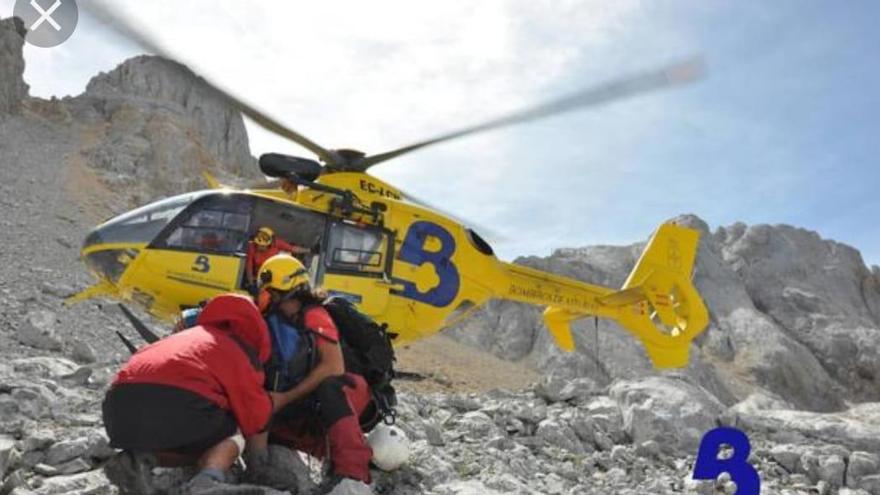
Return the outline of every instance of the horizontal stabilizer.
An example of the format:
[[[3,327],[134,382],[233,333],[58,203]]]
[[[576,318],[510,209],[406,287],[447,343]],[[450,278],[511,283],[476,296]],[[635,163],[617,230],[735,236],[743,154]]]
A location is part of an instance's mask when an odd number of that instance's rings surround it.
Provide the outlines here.
[[[545,324],[556,343],[560,348],[568,352],[574,351],[575,347],[574,339],[571,330],[571,321],[580,316],[561,308],[549,307],[543,312],[543,317]]]

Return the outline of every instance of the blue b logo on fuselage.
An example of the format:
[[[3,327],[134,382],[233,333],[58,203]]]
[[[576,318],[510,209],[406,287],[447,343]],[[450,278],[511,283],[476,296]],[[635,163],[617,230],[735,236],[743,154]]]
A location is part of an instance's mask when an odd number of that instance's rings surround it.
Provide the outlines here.
[[[412,224],[406,234],[398,258],[399,260],[420,267],[426,264],[432,265],[439,279],[438,285],[425,292],[420,292],[416,284],[410,281],[399,279],[394,281],[403,284],[404,290],[395,292],[400,296],[437,307],[446,307],[454,301],[460,288],[460,275],[452,260],[456,247],[455,239],[450,232],[435,223],[424,221],[420,221]],[[424,248],[429,236],[435,238],[440,242],[440,248],[436,251],[429,251]]]

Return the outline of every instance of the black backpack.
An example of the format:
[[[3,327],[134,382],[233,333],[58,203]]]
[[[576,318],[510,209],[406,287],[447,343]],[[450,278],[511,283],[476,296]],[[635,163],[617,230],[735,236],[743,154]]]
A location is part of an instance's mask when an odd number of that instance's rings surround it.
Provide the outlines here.
[[[361,424],[364,431],[369,431],[381,420],[392,425],[396,417],[395,407],[397,403],[396,392],[392,385],[395,374],[394,368],[395,356],[391,342],[397,335],[387,331],[387,324],[380,325],[368,316],[360,312],[349,300],[342,297],[331,297],[322,304],[333,320],[339,331],[346,371],[363,376],[370,387],[374,402],[361,416]]]

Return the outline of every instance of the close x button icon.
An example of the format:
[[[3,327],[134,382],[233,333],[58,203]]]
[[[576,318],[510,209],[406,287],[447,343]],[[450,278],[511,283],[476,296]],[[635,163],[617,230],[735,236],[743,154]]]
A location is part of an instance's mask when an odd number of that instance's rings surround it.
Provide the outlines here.
[[[68,39],[73,34],[78,22],[78,8],[75,0],[15,0],[14,15],[22,20],[26,29],[25,40],[32,45],[47,48],[59,45]]]
[[[51,16],[62,4],[61,0],[55,0],[55,2],[48,10],[44,10],[36,0],[31,0],[30,5],[41,15],[31,27],[30,25],[29,30],[35,30],[45,21],[49,23],[57,31],[61,31],[61,27]]]

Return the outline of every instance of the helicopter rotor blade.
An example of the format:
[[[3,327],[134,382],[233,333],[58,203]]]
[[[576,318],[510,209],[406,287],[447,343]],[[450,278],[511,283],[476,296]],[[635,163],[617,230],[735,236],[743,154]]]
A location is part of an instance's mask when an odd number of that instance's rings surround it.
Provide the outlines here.
[[[478,124],[422,141],[387,152],[369,156],[355,162],[361,172],[375,165],[428,146],[479,133],[521,123],[535,120],[587,107],[596,106],[613,101],[664,88],[685,84],[699,79],[705,71],[705,64],[701,58],[695,57],[688,60],[613,81],[577,92],[568,96],[527,109],[515,112]]]
[[[216,95],[238,110],[263,129],[294,142],[316,154],[325,163],[331,165],[336,164],[340,158],[333,152],[321,146],[246,102],[234,96],[202,76],[198,76]],[[132,41],[145,50],[169,60],[179,65],[181,70],[189,70],[187,66],[176,59],[171,52],[162,47],[155,39],[139,29],[131,22],[115,12],[103,1],[95,0],[80,3],[81,8],[88,12],[96,19],[128,40]]]

